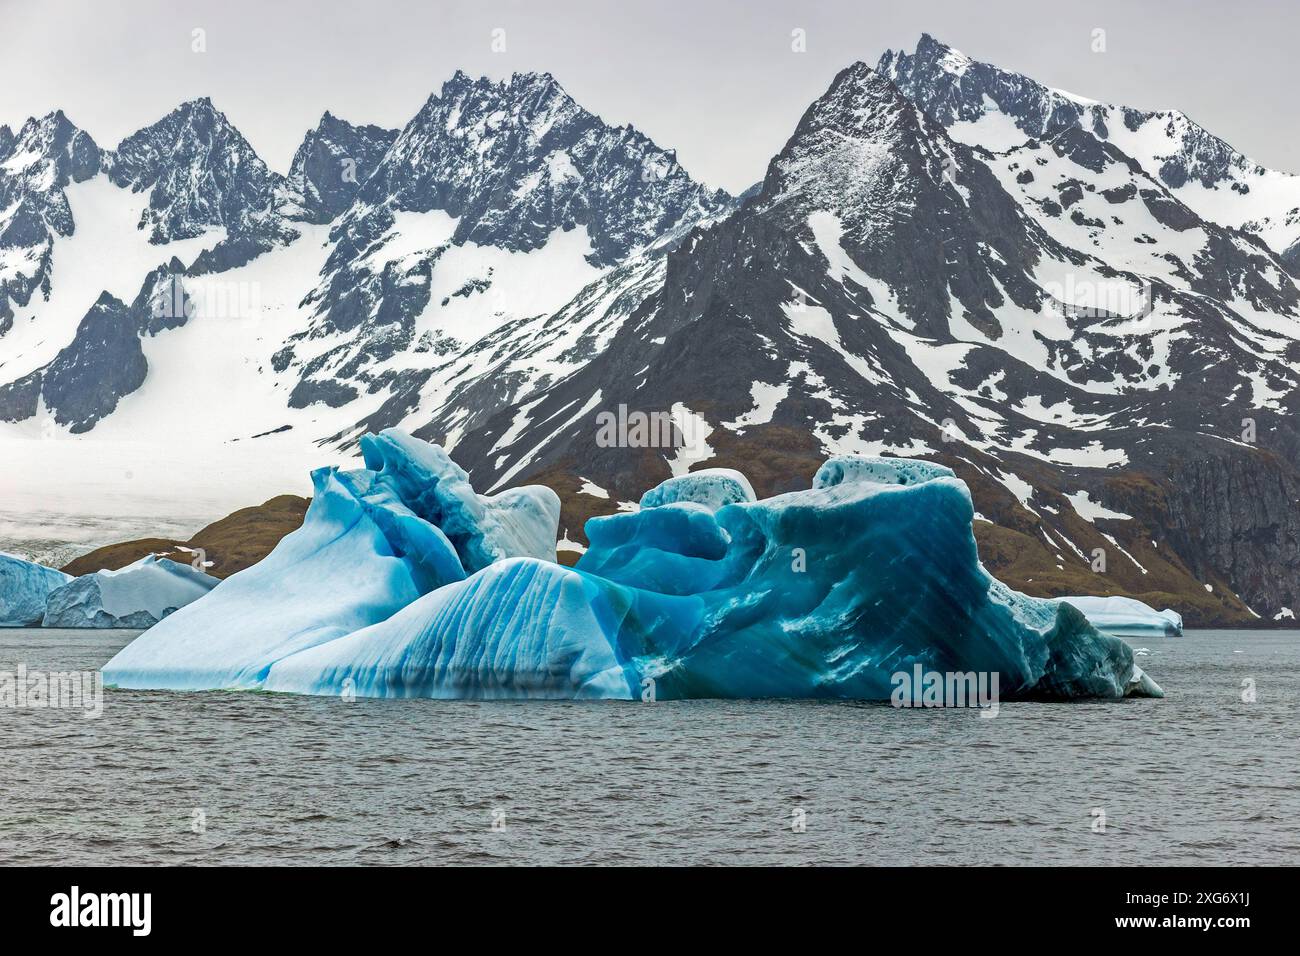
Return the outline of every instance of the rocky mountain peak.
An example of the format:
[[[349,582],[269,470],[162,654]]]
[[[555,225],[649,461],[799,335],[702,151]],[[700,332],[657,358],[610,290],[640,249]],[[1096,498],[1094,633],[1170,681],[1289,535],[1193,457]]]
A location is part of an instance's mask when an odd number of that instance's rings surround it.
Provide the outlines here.
[[[731,198],[695,183],[670,154],[632,128],[613,127],[580,106],[549,73],[516,73],[507,80],[473,79],[459,70],[430,98],[397,137],[374,176],[368,179],[358,195],[367,206],[414,211],[444,210],[458,220],[454,240],[526,251],[542,246],[554,231],[586,226],[593,242],[592,262],[605,266],[652,242],[685,219],[698,220],[723,210]]]
[[[15,136],[8,127],[0,128],[0,250],[14,249],[23,251],[0,262],[0,336],[13,326],[15,304],[24,308],[38,288],[48,295],[50,260],[53,237],[71,235],[74,229],[73,215],[64,190],[70,183],[83,181],[94,175],[101,168],[102,152],[89,135],[72,124],[60,109],[41,117],[28,119]]]
[[[125,139],[107,158],[108,175],[115,184],[136,192],[153,189],[149,204],[142,214],[140,228],[149,232],[151,242],[161,243],[200,236],[214,227],[225,227],[229,235],[264,232],[272,215],[275,192],[281,181],[258,156],[250,144],[207,96],[183,103],[160,120]]]
[[[760,207],[784,204],[797,197],[799,209],[833,211],[848,223],[888,220],[914,206],[918,191],[954,181],[959,161],[945,132],[914,107],[885,76],[859,61],[839,72],[825,93],[808,108],[782,152],[771,163],[757,202]]]
[[[398,131],[371,125],[355,125],[326,111],[315,128],[308,131],[293,158],[285,189],[287,203],[281,208],[290,218],[319,223],[330,222],[346,210],[366,179],[374,172],[397,137]]]
[[[19,193],[49,193],[61,189],[71,181],[82,181],[97,172],[100,164],[100,151],[91,137],[68,120],[62,110],[55,110],[42,117],[28,119],[15,137],[6,126],[0,134],[0,158],[0,194],[12,202]]]

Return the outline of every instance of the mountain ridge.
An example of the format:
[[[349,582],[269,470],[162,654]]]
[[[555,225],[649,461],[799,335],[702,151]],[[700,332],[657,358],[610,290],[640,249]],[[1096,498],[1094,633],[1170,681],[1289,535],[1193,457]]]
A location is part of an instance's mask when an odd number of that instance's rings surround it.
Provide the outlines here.
[[[148,432],[195,384],[168,373],[183,361],[213,364],[212,387],[251,397],[202,425],[223,449],[245,439],[348,452],[362,432],[398,425],[445,445],[483,488],[543,480],[562,492],[567,540],[581,548],[581,519],[628,505],[662,478],[700,466],[739,466],[763,495],[800,488],[828,453],[920,455],[947,463],[972,487],[989,566],[1028,592],[1179,595],[1191,623],[1234,623],[1279,615],[1300,601],[1300,531],[1290,514],[1300,494],[1297,361],[1300,357],[1300,293],[1265,225],[1246,230],[1203,213],[1204,162],[1180,179],[1097,121],[1154,116],[1075,98],[962,57],[927,35],[915,55],[849,64],[805,112],[759,184],[738,200],[693,182],[674,156],[628,126],[611,127],[573,101],[551,74],[518,74],[500,82],[456,72],[400,131],[352,124],[327,113],[306,133],[287,176],[272,172],[208,99],[189,101],[110,151],[71,146],[75,132],[46,137],[51,169],[68,168],[29,207],[100,175],[147,200],[133,227],[163,256],[174,243],[202,243],[198,254],[165,259],[96,311],[94,323],[32,374],[7,381],[0,351],[0,417],[22,428],[46,415],[54,430]],[[592,417],[613,408],[670,416],[680,439],[670,447],[608,447],[598,443]],[[982,142],[988,84],[1034,132],[1014,142]],[[45,223],[45,281],[59,285],[57,230]],[[247,315],[237,295],[249,287],[263,296]]]

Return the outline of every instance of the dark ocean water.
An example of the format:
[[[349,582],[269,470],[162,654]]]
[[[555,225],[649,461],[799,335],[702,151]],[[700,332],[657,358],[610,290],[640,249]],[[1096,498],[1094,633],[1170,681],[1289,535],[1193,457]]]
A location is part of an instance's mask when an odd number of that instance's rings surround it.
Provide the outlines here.
[[[1300,864],[1300,632],[1197,631],[1178,639],[1130,640],[1168,698],[1110,703],[1004,704],[994,720],[970,710],[897,710],[881,704],[806,702],[537,702],[357,701],[238,692],[173,693],[107,690],[99,720],[66,710],[0,708],[0,864],[430,864],[434,863],[1003,864]],[[135,632],[0,630],[0,671],[97,669]],[[1253,681],[1256,701],[1243,702],[1243,681]]]

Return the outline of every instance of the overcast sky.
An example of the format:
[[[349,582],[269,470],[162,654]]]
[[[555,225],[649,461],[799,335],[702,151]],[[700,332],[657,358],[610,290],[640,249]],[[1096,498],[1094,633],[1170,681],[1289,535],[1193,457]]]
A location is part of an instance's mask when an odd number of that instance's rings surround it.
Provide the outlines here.
[[[614,124],[631,123],[677,154],[687,170],[707,183],[738,192],[759,178],[807,106],[842,67],[859,58],[873,65],[887,47],[912,49],[923,30],[967,54],[1083,96],[1144,108],[1178,108],[1253,158],[1271,167],[1300,172],[1296,47],[1300,31],[1300,4],[1290,0],[1050,3],[1045,0],[953,0],[880,3],[864,0],[791,3],[768,0],[648,0],[644,2],[443,0],[198,1],[192,0],[0,0],[0,121],[16,129],[26,117],[59,108],[108,148],[186,99],[209,94],[272,167],[285,172],[298,142],[326,108],[349,121],[401,127],[456,68],[500,79],[514,71],[549,70],[580,103]],[[791,52],[791,31],[806,31],[806,53]],[[1092,53],[1093,30],[1106,30],[1106,53]],[[193,30],[205,30],[206,52],[193,53]],[[493,30],[504,30],[505,52],[492,52]]]

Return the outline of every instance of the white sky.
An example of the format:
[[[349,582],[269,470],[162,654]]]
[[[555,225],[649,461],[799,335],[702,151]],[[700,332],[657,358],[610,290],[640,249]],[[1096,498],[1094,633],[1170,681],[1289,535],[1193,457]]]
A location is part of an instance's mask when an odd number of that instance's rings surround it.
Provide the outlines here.
[[[1087,4],[1021,0],[876,2],[855,0],[791,3],[772,0],[645,0],[641,2],[453,0],[198,1],[190,0],[0,0],[0,120],[16,130],[26,117],[61,108],[107,148],[187,99],[209,94],[272,167],[285,172],[296,146],[326,108],[351,121],[401,127],[456,68],[498,78],[523,70],[549,70],[580,103],[614,124],[631,123],[677,154],[685,167],[702,181],[737,192],[759,179],[803,112],[839,69],[858,58],[873,65],[887,47],[912,49],[923,30],[980,60],[1025,73],[1044,83],[1093,98],[1144,108],[1179,108],[1248,155],[1274,168],[1300,172],[1300,133],[1294,120],[1300,3],[1284,0],[1246,2],[1095,0]],[[795,27],[807,31],[807,53],[791,53],[789,36]],[[1107,30],[1107,53],[1095,54],[1090,48],[1094,28]],[[207,52],[191,52],[191,30],[206,29]],[[492,29],[505,29],[506,53],[490,51]]]

